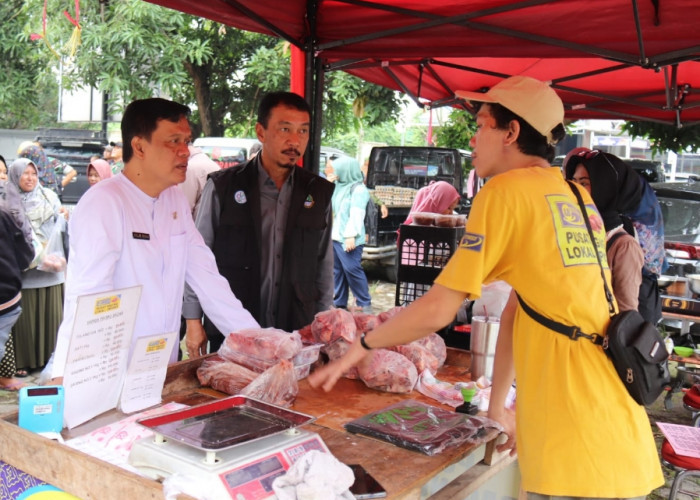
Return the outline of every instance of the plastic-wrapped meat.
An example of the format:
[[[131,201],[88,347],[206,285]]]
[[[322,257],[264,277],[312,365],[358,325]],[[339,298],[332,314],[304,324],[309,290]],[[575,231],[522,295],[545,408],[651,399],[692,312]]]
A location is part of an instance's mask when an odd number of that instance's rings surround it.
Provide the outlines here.
[[[376,328],[380,323],[376,315],[359,312],[354,312],[353,315],[357,329],[357,332],[362,332],[366,333]]]
[[[444,365],[447,355],[446,345],[444,340],[438,333],[431,333],[430,335],[416,340],[411,343],[416,343],[425,348],[435,356],[438,361],[438,368]]]
[[[361,363],[358,367],[359,376],[368,387],[387,392],[398,393],[408,393],[412,391],[418,379],[418,373],[414,364],[404,356],[396,352],[383,349],[373,350],[371,359],[366,363]]]
[[[302,342],[308,344],[312,344],[316,342],[311,329],[311,324],[299,329],[298,332],[301,338]]]
[[[349,342],[353,342],[355,338],[357,329],[352,313],[343,309],[332,308],[316,314],[311,325],[313,335],[316,342],[328,344],[337,339],[342,338]]]
[[[415,366],[418,373],[422,373],[424,370],[428,370],[431,374],[435,375],[439,367],[438,359],[427,349],[421,345],[415,342],[408,343],[410,344],[396,346],[390,350],[392,350],[408,358]]]
[[[261,374],[239,393],[244,395],[269,403],[284,407],[288,407],[292,405],[299,391],[297,380],[293,364],[287,360],[283,360],[278,363]]]
[[[391,309],[388,310],[381,313],[377,316],[380,323],[382,323],[386,321],[390,318],[397,314],[399,312],[405,308],[402,306],[396,306]]]
[[[209,386],[216,390],[231,395],[239,394],[241,390],[250,384],[250,383],[260,375],[244,367],[224,359],[218,356],[214,356],[203,361],[197,371],[197,376],[202,386]]]
[[[333,342],[323,347],[322,349],[328,356],[330,361],[338,359],[344,355],[352,345],[343,339],[339,338]],[[353,367],[343,375],[345,378],[354,379],[359,379],[359,376],[357,367]]]
[[[290,360],[302,350],[302,342],[299,333],[290,333],[274,328],[265,328],[263,329],[246,329],[230,333],[219,349],[218,354],[225,359],[236,362],[236,353],[268,361]]]

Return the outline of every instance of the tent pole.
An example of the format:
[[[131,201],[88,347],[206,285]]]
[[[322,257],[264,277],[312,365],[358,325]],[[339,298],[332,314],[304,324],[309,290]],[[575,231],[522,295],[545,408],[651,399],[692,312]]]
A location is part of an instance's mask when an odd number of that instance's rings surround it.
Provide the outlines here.
[[[312,147],[312,155],[309,159],[309,167],[312,173],[319,174],[319,169],[321,142],[321,136],[323,121],[322,115],[323,103],[323,92],[325,80],[325,74],[321,58],[314,56],[315,72],[313,79],[314,86],[312,107],[313,107],[311,135],[309,143]]]

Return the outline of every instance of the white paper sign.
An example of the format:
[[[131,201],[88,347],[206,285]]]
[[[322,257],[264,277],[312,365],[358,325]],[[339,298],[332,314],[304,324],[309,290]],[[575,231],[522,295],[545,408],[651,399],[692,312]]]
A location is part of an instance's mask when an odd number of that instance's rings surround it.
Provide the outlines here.
[[[117,407],[125,375],[129,352],[142,286],[128,288],[78,297],[76,315],[69,347],[63,382],[65,393],[64,422],[68,428],[72,428],[104,412]]]
[[[133,350],[120,400],[120,408],[123,413],[130,413],[141,410],[160,403],[170,355],[175,344],[179,339],[179,332],[171,332],[169,333],[142,337],[137,340]]]
[[[700,458],[700,428],[690,426],[666,423],[661,422],[657,422],[657,426],[662,432],[677,455],[687,456],[694,458]]]

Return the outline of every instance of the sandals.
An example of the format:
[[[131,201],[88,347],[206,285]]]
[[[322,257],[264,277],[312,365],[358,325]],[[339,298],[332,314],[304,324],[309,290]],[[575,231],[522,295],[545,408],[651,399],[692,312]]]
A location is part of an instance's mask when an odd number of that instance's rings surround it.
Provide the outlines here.
[[[17,378],[24,378],[28,376],[28,371],[23,369],[17,369],[15,375],[13,375]]]

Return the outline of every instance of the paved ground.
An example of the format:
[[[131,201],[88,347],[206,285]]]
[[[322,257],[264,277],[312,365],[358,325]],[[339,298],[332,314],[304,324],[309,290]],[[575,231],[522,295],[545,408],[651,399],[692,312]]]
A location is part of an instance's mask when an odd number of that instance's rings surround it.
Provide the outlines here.
[[[666,410],[663,404],[663,396],[647,409],[657,443],[659,447],[664,438],[655,424],[655,421],[675,423],[683,425],[692,425],[690,413],[682,407],[682,393],[676,393],[673,397],[671,410]],[[389,309],[394,306],[395,296],[395,285],[381,280],[370,270],[368,274],[372,299],[372,306],[375,314]],[[17,411],[17,392],[0,391],[0,415],[11,412]],[[668,499],[669,488],[673,477],[670,471],[664,468],[664,473],[667,479],[667,485],[651,493],[648,498],[654,500]],[[700,484],[691,484],[691,498],[700,499]],[[34,372],[24,380],[30,385],[35,385],[39,372]]]

